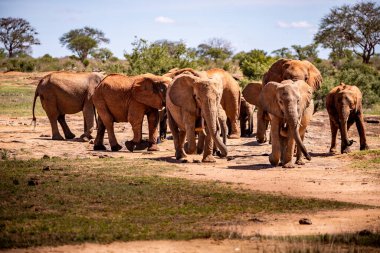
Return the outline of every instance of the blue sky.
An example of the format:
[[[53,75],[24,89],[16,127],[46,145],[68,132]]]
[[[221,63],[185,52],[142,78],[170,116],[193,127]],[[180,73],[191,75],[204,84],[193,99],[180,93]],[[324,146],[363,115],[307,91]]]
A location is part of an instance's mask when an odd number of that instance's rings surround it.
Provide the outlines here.
[[[88,26],[102,30],[110,40],[110,44],[102,44],[101,47],[107,47],[118,57],[123,58],[123,51],[130,52],[135,36],[146,39],[151,42],[163,39],[175,41],[183,40],[189,47],[195,47],[211,38],[217,37],[230,41],[234,49],[234,53],[256,49],[261,49],[269,53],[282,47],[289,47],[294,44],[303,46],[311,43],[322,18],[329,13],[331,8],[356,1],[330,0],[192,0],[185,1],[175,0],[143,0],[137,1],[110,0],[104,1],[98,0],[0,0],[0,17],[19,17],[28,20],[37,30],[41,45],[33,47],[33,56],[38,57],[47,53],[54,56],[59,57],[73,54],[59,44],[59,38],[64,33],[72,29]],[[329,51],[320,48],[320,57],[327,58]]]

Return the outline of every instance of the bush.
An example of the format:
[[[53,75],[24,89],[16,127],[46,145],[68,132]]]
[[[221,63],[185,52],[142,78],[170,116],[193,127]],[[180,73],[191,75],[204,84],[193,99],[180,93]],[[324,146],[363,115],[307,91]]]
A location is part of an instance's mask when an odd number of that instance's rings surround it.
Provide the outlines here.
[[[30,72],[34,71],[36,66],[35,61],[35,59],[29,57],[17,58],[19,57],[15,58],[5,59],[1,61],[1,68],[6,70],[7,71],[13,71]]]

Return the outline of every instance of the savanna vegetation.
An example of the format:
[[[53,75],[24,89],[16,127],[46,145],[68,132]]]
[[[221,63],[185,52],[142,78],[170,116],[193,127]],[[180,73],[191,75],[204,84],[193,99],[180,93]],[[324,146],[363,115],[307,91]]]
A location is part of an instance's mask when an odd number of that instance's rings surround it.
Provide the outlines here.
[[[110,41],[103,32],[95,28],[87,27],[68,31],[59,38],[59,42],[75,54],[60,59],[47,54],[41,57],[35,58],[30,56],[30,46],[41,43],[37,38],[38,32],[24,19],[2,18],[0,24],[0,41],[4,46],[0,51],[0,71],[23,71],[27,72],[38,71],[72,70],[81,71],[102,71],[108,73],[124,73],[130,75],[135,75],[149,72],[160,75],[175,67],[180,68],[189,67],[202,70],[218,67],[229,71],[239,78],[242,87],[252,80],[260,80],[269,67],[279,58],[289,58],[312,61],[322,73],[324,80],[322,89],[315,93],[315,100],[318,108],[324,107],[324,97],[331,88],[342,82],[349,84],[357,85],[363,92],[365,108],[380,103],[380,55],[375,52],[376,46],[380,44],[380,7],[376,3],[368,1],[350,5],[344,5],[334,8],[323,18],[312,43],[308,45],[293,45],[269,52],[259,49],[253,49],[247,52],[234,52],[230,42],[221,38],[212,38],[194,48],[188,46],[182,41],[161,40],[151,42],[137,36],[132,44],[132,50],[124,53],[124,59],[117,59],[109,48],[100,47],[100,43],[106,43]],[[328,59],[319,59],[318,52],[319,46],[332,50]]]

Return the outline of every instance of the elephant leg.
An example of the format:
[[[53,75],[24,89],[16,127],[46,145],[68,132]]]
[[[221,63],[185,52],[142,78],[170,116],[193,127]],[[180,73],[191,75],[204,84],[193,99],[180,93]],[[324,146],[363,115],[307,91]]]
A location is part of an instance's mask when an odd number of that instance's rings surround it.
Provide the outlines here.
[[[196,150],[195,133],[195,122],[196,118],[195,115],[191,115],[190,113],[185,113],[183,116],[184,121],[186,130],[186,139],[187,141],[184,147],[185,152],[188,154],[194,154]]]
[[[277,166],[279,163],[281,152],[280,133],[280,125],[281,121],[279,118],[275,117],[273,117],[271,121],[271,128],[272,148],[272,152],[269,157],[269,160],[272,166]]]
[[[328,151],[332,154],[336,154],[337,153],[336,148],[336,141],[337,137],[338,127],[336,123],[333,119],[330,118],[331,137],[331,142],[330,151]]]
[[[63,114],[58,116],[58,121],[60,124],[64,132],[65,138],[67,139],[71,139],[75,138],[75,136],[71,131],[68,126],[65,119],[65,114]]]
[[[95,112],[92,103],[88,102],[87,101],[83,109],[84,125],[84,133],[79,137],[83,139],[87,138],[89,141],[89,139],[93,139],[92,135],[91,135],[94,129],[94,124]]]
[[[357,129],[360,139],[360,150],[368,150],[369,148],[366,141],[366,137],[364,125],[364,120],[362,112],[360,111],[355,119]]]
[[[167,115],[168,119],[169,127],[171,131],[173,138],[174,145],[176,153],[175,154],[177,160],[179,160],[186,157],[186,155],[183,148],[186,135],[186,133],[179,130],[179,129],[176,123],[172,117],[169,111],[167,111]]]
[[[94,143],[94,150],[106,150],[106,148],[103,143],[104,139],[105,130],[106,130],[105,126],[103,122],[99,116],[98,118],[98,123],[97,134]]]
[[[186,131],[179,131],[178,138],[178,150],[176,150],[176,159],[179,160],[183,158],[186,158],[187,156],[184,149],[186,136]]]
[[[290,133],[286,141],[286,146],[284,152],[284,159],[282,162],[282,167],[285,168],[294,168],[294,164],[292,162],[293,152],[294,154],[295,141],[293,137],[292,137]]]
[[[167,113],[167,109],[165,108],[158,114],[160,115],[159,132],[160,140],[162,141],[166,140],[167,128],[167,117],[168,119]]]
[[[206,133],[207,135],[205,137],[205,145],[204,149],[202,162],[208,163],[212,163],[216,162],[216,161],[212,154],[213,148],[214,146],[213,141],[211,135],[208,130],[208,128],[206,128]]]
[[[296,151],[297,149],[296,154],[296,162],[294,162],[298,165],[304,165],[305,163],[302,158],[303,157],[301,149],[300,149],[297,144]],[[306,131],[306,127],[300,127],[300,131],[299,129],[301,139],[303,143],[303,141],[305,136]]]
[[[159,148],[157,144],[157,140],[159,135],[158,133],[159,115],[159,114],[158,110],[154,109],[155,110],[150,111],[147,116],[148,120],[149,136],[149,146],[148,151],[159,151]]]
[[[118,144],[114,131],[114,121],[113,116],[109,113],[108,109],[104,110],[99,110],[99,117],[103,123],[107,131],[108,135],[108,137],[112,152],[113,151],[119,151],[122,147],[122,146]]]
[[[131,110],[131,108],[128,108],[132,111],[128,116],[128,120],[131,124],[134,136],[132,140],[130,141],[126,141],[125,144],[127,148],[130,152],[133,152],[136,146],[136,144],[140,143],[142,139],[142,128],[143,120],[145,113],[142,109],[138,110]]]
[[[52,139],[55,140],[62,140],[64,139],[61,135],[58,128],[58,123],[57,123],[59,115],[59,113],[57,108],[53,101],[49,101],[43,100],[41,97],[41,102],[42,106],[46,113],[48,117],[51,127],[52,135]]]
[[[227,137],[230,139],[239,139],[240,137],[240,130],[238,126],[238,120],[235,116],[235,118],[230,118],[231,126],[231,132],[229,136]]]
[[[240,118],[240,127],[241,137],[247,137],[247,123],[246,116],[245,118],[244,116]]]
[[[202,154],[204,150],[205,140],[205,136],[203,132],[199,132],[198,135],[197,151],[197,154]]]

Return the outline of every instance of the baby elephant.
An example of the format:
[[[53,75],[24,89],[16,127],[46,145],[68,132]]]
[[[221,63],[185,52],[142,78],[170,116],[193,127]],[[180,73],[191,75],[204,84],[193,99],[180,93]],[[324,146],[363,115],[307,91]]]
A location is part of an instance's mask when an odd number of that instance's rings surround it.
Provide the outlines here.
[[[364,150],[369,149],[366,140],[362,107],[362,94],[358,87],[342,83],[330,91],[326,98],[326,105],[330,120],[331,134],[332,137],[331,142],[330,153],[336,153],[336,140],[338,129],[340,130],[341,136],[341,153],[346,153],[350,152],[349,146],[353,145],[353,140],[348,140],[348,131],[354,122],[355,123],[360,137],[360,150]]]
[[[269,82],[263,87],[259,97],[259,103],[262,109],[269,113],[271,126],[272,152],[269,158],[271,164],[277,166],[281,160],[283,168],[290,168],[294,167],[292,161],[294,146],[297,143],[297,164],[304,164],[301,159],[303,153],[308,160],[312,160],[303,143],[303,140],[306,128],[310,121],[313,113],[312,89],[305,81],[298,81],[294,82],[290,80],[285,80],[280,83],[274,82]]]

